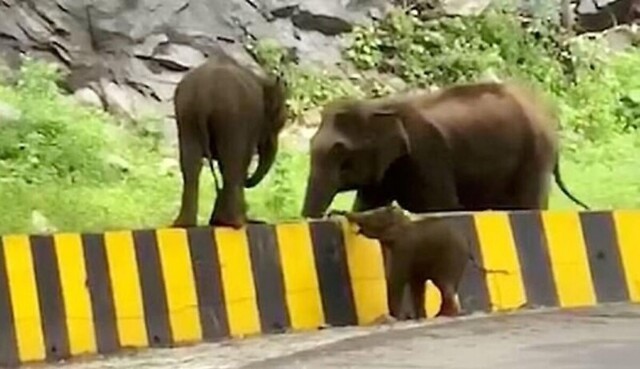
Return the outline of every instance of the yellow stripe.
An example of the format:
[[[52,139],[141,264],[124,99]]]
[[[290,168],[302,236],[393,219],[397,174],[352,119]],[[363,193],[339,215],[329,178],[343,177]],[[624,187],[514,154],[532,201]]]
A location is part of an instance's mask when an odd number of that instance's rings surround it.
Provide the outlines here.
[[[542,218],[549,249],[552,269],[561,307],[589,306],[596,303],[595,294],[590,271],[578,213],[567,211],[546,211],[542,213]]]
[[[438,289],[430,280],[425,285],[426,289],[425,300],[424,304],[427,316],[429,318],[435,317],[435,315],[439,312],[442,300],[440,291]]]
[[[514,309],[523,305],[526,301],[526,295],[516,248],[508,216],[505,212],[483,212],[474,215],[475,224],[478,235],[483,262],[485,269],[502,270],[506,271],[510,274],[494,273],[487,273],[485,276],[488,288],[493,311],[508,309]]]
[[[384,265],[380,244],[376,241],[357,235],[347,221],[342,221],[342,229],[344,237],[345,246],[354,300],[359,324],[367,324],[384,314],[388,314],[388,307],[386,301],[386,285]]]
[[[640,302],[640,211],[614,211],[613,213],[619,248],[630,298],[631,302]]]
[[[141,291],[132,233],[128,231],[105,233],[105,245],[108,261],[110,278],[113,294],[120,345],[124,347],[144,347],[148,346]]]
[[[299,224],[283,224],[275,226],[285,288],[285,295],[292,329],[314,329],[323,325],[325,321],[316,270],[312,244],[308,224],[301,223]]]
[[[59,271],[69,337],[70,350],[72,355],[77,355],[97,352],[91,300],[88,288],[86,284],[87,278],[84,253],[80,234],[58,234],[53,236]]]
[[[178,343],[183,342],[197,341],[202,339],[202,329],[200,324],[196,289],[186,231],[182,229],[162,229],[157,231],[157,239],[167,297],[168,308],[173,340]]]
[[[244,228],[238,230],[226,227],[214,230],[215,234],[221,268],[223,287],[229,323],[230,334],[235,337],[260,333],[261,329],[257,306],[256,295],[246,234]]]
[[[16,331],[18,349],[20,362],[44,360],[46,356],[44,339],[42,331],[38,297],[29,238],[25,236],[3,236],[4,253]]]

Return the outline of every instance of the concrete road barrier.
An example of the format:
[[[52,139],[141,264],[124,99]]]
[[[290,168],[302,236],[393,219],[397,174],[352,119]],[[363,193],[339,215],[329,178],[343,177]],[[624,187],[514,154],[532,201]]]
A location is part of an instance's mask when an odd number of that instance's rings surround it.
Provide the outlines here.
[[[28,362],[55,361],[83,355],[115,353],[128,348],[163,347],[234,337],[334,326],[370,324],[387,311],[383,258],[377,242],[356,235],[346,222],[324,221],[269,225],[251,225],[243,229],[211,228],[141,230],[90,234],[63,233],[45,236],[7,235],[0,239],[0,366],[14,366]],[[500,311],[539,306],[578,307],[607,302],[640,301],[640,211],[621,211],[609,212],[486,212],[453,216],[461,231],[471,236],[475,256],[485,268],[507,270],[508,274],[484,274],[468,266],[461,286],[459,298],[464,311]],[[430,283],[425,304],[430,318],[437,311],[440,296]]]

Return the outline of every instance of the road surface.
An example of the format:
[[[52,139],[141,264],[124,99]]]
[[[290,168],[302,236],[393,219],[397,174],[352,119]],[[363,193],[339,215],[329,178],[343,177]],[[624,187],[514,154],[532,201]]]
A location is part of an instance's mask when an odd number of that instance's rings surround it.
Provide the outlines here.
[[[369,368],[373,369],[402,368],[444,368],[448,369],[503,368],[534,369],[544,368],[565,369],[603,369],[607,368],[626,369],[640,368],[640,307],[616,307],[608,310],[604,309],[495,317],[432,327],[422,327],[350,339],[313,350],[274,360],[266,360],[246,368],[296,368],[305,369],[328,368]]]
[[[424,323],[402,323],[389,326],[331,329],[324,331],[255,338],[220,344],[207,344],[177,349],[149,350],[141,353],[82,363],[76,362],[56,367],[64,369],[131,369],[141,367],[155,369],[280,368],[312,369],[321,368],[369,368],[373,369],[410,368],[466,369],[470,368],[567,369],[604,369],[610,367],[618,369],[635,369],[640,367],[640,306],[613,305],[606,307],[565,311],[529,312],[488,317],[435,321]]]

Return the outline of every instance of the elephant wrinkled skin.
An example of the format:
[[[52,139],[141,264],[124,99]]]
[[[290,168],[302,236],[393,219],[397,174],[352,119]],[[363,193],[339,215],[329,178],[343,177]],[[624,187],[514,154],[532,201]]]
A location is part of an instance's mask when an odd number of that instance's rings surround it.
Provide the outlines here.
[[[468,247],[468,240],[454,229],[449,219],[443,218],[428,217],[412,221],[400,208],[391,205],[362,212],[347,212],[343,214],[349,222],[355,223],[358,227],[358,233],[372,239],[378,240],[384,251],[388,251],[390,260],[387,281],[387,294],[390,315],[397,319],[400,317],[403,293],[408,284],[413,316],[418,319],[427,317],[424,307],[426,281],[430,279],[441,292],[442,300],[440,309],[436,316],[454,316],[460,313],[460,307],[456,295],[460,280],[469,259],[473,260]]]
[[[396,201],[403,208],[416,214],[433,211],[547,209],[551,174],[564,193],[581,206],[589,208],[571,195],[560,178],[558,159],[557,117],[546,102],[532,90],[514,83],[476,83],[455,85],[433,93],[424,92],[367,100],[343,100],[330,103],[323,109],[321,124],[311,140],[310,169],[302,213],[307,218],[321,218],[338,192],[357,190],[353,211],[360,211],[381,207]]]
[[[185,75],[176,88],[174,102],[178,133],[183,189],[180,211],[172,224],[177,227],[196,226],[199,180],[203,157],[208,160],[218,187],[212,160],[218,161],[222,179],[222,188],[218,188],[214,208],[209,221],[209,225],[240,227],[247,222],[244,187],[250,188],[259,184],[273,164],[278,148],[278,137],[286,119],[286,87],[280,78],[259,77],[230,57],[222,54],[211,58]],[[251,176],[247,178],[249,164],[256,150],[259,156],[257,168]]]

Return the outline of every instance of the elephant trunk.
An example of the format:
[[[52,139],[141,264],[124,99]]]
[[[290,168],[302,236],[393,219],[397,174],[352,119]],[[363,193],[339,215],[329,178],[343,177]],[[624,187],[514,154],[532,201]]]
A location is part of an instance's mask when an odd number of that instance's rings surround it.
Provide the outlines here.
[[[252,188],[259,184],[269,171],[273,164],[278,150],[278,140],[276,135],[275,137],[271,137],[258,144],[258,151],[259,159],[257,167],[253,174],[245,180],[245,188]]]
[[[330,205],[336,193],[336,187],[327,181],[327,177],[317,174],[311,174],[308,181],[304,200],[304,204],[302,212],[302,216],[306,218],[321,218],[326,210]]]

